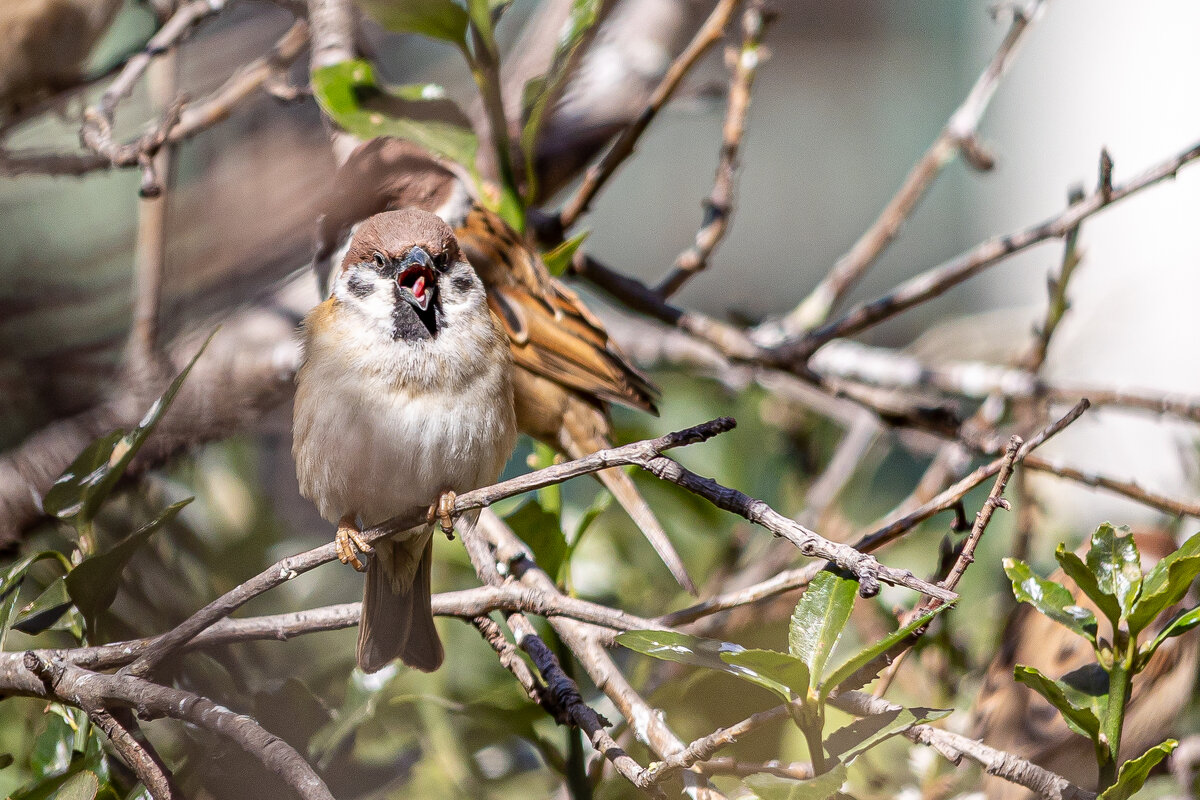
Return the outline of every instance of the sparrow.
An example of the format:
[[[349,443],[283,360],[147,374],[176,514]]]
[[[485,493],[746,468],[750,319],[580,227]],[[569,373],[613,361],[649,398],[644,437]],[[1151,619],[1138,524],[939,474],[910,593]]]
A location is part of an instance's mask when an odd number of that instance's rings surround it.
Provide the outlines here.
[[[1015,664],[1031,665],[1055,680],[1096,660],[1090,643],[1023,603],[1011,615],[1002,636],[1001,649],[988,668],[974,714],[975,735],[989,745],[1024,758],[1062,776],[1084,789],[1095,790],[1099,781],[1092,742],[1070,730],[1060,714],[1047,700],[1012,677]],[[1194,632],[1167,640],[1155,653],[1144,671],[1135,677],[1123,727],[1121,760],[1135,757],[1168,738],[1177,717],[1190,700],[1197,666],[1198,639]],[[1176,548],[1173,539],[1163,530],[1146,530],[1133,533],[1146,571]],[[991,776],[985,776],[984,789],[989,800],[1023,800],[1037,796],[1025,788]],[[1101,633],[1111,639],[1103,613],[1060,569],[1048,579],[1071,590],[1077,605],[1092,611],[1101,623]],[[1144,632],[1141,638],[1148,640],[1159,632],[1155,629]]]
[[[484,286],[461,250],[449,226],[433,214],[412,208],[375,214],[357,228],[328,297],[304,319],[304,361],[297,374],[293,450],[301,493],[315,504],[324,518],[338,525],[336,540],[340,561],[362,568],[355,551],[372,552],[359,533],[415,506],[432,505],[429,522],[376,543],[367,568],[357,650],[357,665],[365,672],[375,672],[397,657],[411,667],[432,672],[445,657],[431,614],[430,580],[434,510],[445,528],[454,494],[495,483],[516,444],[517,426],[513,403],[512,362],[506,335],[489,310]],[[473,525],[477,512],[462,522]]]
[[[316,260],[318,275],[348,228],[358,221],[388,207],[415,206],[434,212],[452,226],[460,246],[487,288],[487,302],[506,332],[514,366],[512,378],[519,430],[574,459],[611,446],[610,404],[614,403],[655,414],[658,391],[629,361],[577,295],[550,274],[538,252],[501,217],[474,200],[458,172],[413,143],[383,136],[359,146],[338,171],[318,229]],[[614,467],[596,475],[635,522],[681,586],[694,595],[697,591],[682,561],[651,509],[626,472]]]

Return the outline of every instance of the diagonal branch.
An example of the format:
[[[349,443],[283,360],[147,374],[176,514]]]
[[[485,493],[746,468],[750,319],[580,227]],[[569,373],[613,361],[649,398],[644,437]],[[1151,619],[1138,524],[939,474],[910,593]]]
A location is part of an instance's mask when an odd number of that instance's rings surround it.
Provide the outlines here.
[[[900,189],[871,226],[837,262],[821,283],[788,315],[778,323],[782,336],[795,336],[825,321],[830,313],[863,276],[898,234],[904,222],[913,212],[943,168],[960,152],[974,166],[986,169],[992,166],[976,140],[977,127],[1028,30],[1043,10],[1044,0],[1035,0],[1027,7],[1012,6],[1012,24],[990,62],[981,74],[965,100],[954,113],[938,137],[909,173]]]
[[[630,125],[624,129],[598,163],[587,170],[581,185],[559,213],[553,227],[560,231],[568,230],[589,207],[594,198],[628,156],[632,154],[640,137],[674,93],[682,80],[700,58],[722,35],[741,0],[719,0],[716,6],[684,50],[673,62],[644,109]]]

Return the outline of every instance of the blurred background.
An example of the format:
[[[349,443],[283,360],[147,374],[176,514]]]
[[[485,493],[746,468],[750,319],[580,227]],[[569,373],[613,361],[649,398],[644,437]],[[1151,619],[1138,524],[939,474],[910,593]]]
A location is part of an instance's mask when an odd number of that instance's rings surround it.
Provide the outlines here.
[[[687,285],[677,302],[722,318],[755,322],[796,305],[870,224],[971,87],[1008,27],[982,2],[896,0],[888,3],[781,1],[753,94],[730,233],[705,273]],[[1200,104],[1191,101],[1200,64],[1200,6],[1188,0],[1135,4],[1106,0],[1054,0],[1033,29],[979,128],[998,165],[985,174],[953,161],[850,301],[867,300],[987,238],[1033,225],[1065,208],[1069,186],[1095,187],[1100,148],[1112,153],[1118,183],[1200,139]],[[176,680],[250,712],[313,757],[338,797],[553,795],[561,780],[546,766],[570,737],[527,701],[474,630],[441,621],[450,667],[430,676],[396,669],[368,677],[352,671],[354,630],[227,648],[180,660]],[[309,268],[317,206],[335,168],[326,131],[311,97],[288,103],[261,94],[240,105],[229,119],[179,146],[168,209],[164,320],[168,337],[192,343],[223,319],[217,340],[244,337],[285,354],[292,329],[319,296]],[[128,334],[139,175],[132,170],[71,177],[8,176],[0,187],[0,450],[107,397]],[[152,509],[193,494],[197,500],[133,562],[109,623],[114,637],[157,633],[277,558],[323,542],[333,532],[298,495],[292,471],[289,398],[229,439],[194,447],[147,477],[105,511],[100,535],[114,542]],[[1049,354],[1045,376],[1078,384],[1199,394],[1200,173],[1181,175],[1087,221],[1082,229],[1083,262],[1071,288],[1071,308]],[[728,74],[718,45],[656,121],[584,221],[588,249],[614,268],[654,284],[695,235],[716,167]],[[626,442],[728,413],[740,420],[737,432],[679,455],[684,464],[796,515],[838,441],[841,425],[732,376],[661,367],[652,374],[663,390],[660,418],[616,410],[618,438]],[[979,359],[1000,363],[1022,348],[1046,301],[1045,277],[1061,261],[1061,245],[1051,243],[1006,261],[939,299],[869,331],[863,342],[918,351],[928,360]],[[1047,448],[1054,456],[1174,496],[1197,496],[1195,429],[1151,416],[1102,410],[1087,417]],[[897,689],[930,705],[965,707],[1009,604],[997,560],[1008,551],[1012,520],[1002,516],[963,586],[964,614],[982,613],[995,624],[957,628],[926,657],[931,669],[902,672]],[[568,581],[577,594],[648,616],[688,604],[628,519],[610,507],[589,530]],[[766,547],[764,533],[674,488],[636,477],[702,587]],[[178,54],[179,87],[194,98],[212,90],[286,31],[292,15],[269,3],[243,2],[200,27]],[[908,495],[933,454],[882,432],[835,504],[844,531],[866,526]],[[624,0],[611,17],[646,15],[632,30],[621,80],[654,82],[710,8],[694,0]],[[1033,554],[1044,563],[1059,540],[1073,546],[1100,523],[1163,523],[1145,508],[1049,479],[1036,480],[1043,513]],[[652,695],[685,741],[767,706],[770,697],[720,674],[691,674]],[[283,796],[283,789],[236,752],[212,759],[213,740],[168,723],[149,725],[169,753],[191,753],[184,778],[213,797]],[[418,37],[388,35],[368,24],[362,44],[389,82],[435,82],[469,106],[471,80],[454,50]],[[863,761],[857,797],[948,796],[958,788],[950,767],[896,744]],[[28,699],[0,702],[0,750],[18,757],[0,776],[0,793],[27,781],[29,754],[61,724]],[[244,613],[271,613],[359,599],[361,576],[326,566],[257,599]],[[144,42],[156,27],[151,8],[130,0],[90,57],[89,71],[102,72]],[[6,147],[75,148],[79,112],[72,106],[9,131]],[[929,574],[947,521],[935,518],[884,560]],[[782,724],[737,746],[746,758],[804,758],[800,734]],[[435,589],[473,587],[476,579],[458,543],[437,542]],[[763,616],[770,623],[723,633],[744,645],[780,647],[794,594]],[[565,487],[561,526],[569,535],[600,494],[598,483],[579,480]],[[142,82],[118,113],[118,139],[130,137],[157,113]],[[517,0],[500,25],[501,41],[518,57],[523,25],[540,9],[535,0]],[[859,602],[863,630],[880,630],[903,595],[885,592],[882,602]],[[13,548],[64,546],[64,531],[42,523]],[[579,288],[620,333],[622,313],[596,292]],[[524,471],[534,449],[523,441],[508,472]],[[609,780],[597,797],[632,796],[631,788]],[[632,677],[650,665],[618,651]],[[13,631],[4,649],[23,649],[32,639]],[[290,80],[307,81],[303,58]],[[533,513],[514,501],[502,513]]]

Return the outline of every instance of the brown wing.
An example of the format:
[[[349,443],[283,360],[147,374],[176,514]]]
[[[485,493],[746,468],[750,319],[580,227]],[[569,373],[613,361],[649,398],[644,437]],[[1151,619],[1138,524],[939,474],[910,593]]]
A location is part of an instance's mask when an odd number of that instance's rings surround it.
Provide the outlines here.
[[[599,320],[585,307],[576,295],[550,275],[539,256],[496,214],[476,205],[455,233],[466,256],[487,287],[490,306],[509,335],[514,362],[521,367],[601,401],[614,402],[657,414],[654,400],[659,393],[649,380],[635,369],[608,336]]]

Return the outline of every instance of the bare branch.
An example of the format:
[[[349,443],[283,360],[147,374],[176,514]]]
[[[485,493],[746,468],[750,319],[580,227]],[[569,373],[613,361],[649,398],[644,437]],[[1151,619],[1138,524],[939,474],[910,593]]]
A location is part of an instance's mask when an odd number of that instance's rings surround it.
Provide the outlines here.
[[[625,159],[632,154],[639,138],[673,94],[682,80],[704,53],[723,36],[724,31],[741,0],[718,0],[717,5],[683,52],[676,58],[641,113],[618,137],[599,163],[588,169],[581,185],[557,216],[554,227],[561,232],[570,229],[582,214],[588,210],[593,199]]]
[[[764,10],[762,0],[754,0],[743,14],[743,39],[740,50],[735,57],[734,70],[729,89],[727,110],[722,132],[722,144],[713,189],[704,204],[704,219],[692,245],[678,256],[672,269],[655,290],[662,299],[674,295],[693,276],[706,268],[709,257],[724,237],[733,211],[735,173],[739,165],[738,156],[744,132],[754,79],[763,57],[760,51],[762,39],[775,14]]]
[[[34,651],[26,651],[23,655],[24,672],[19,675],[23,680],[7,689],[8,693],[47,698],[82,707],[106,708],[114,704],[134,709],[141,716],[163,716],[191,723],[229,739],[258,760],[306,800],[333,800],[332,794],[310,765],[286,742],[266,731],[252,718],[232,711],[193,693],[156,684],[131,675],[108,675],[88,671],[64,661],[44,658]]]
[[[1018,232],[990,239],[944,265],[925,272],[903,283],[886,296],[853,309],[840,319],[816,329],[798,339],[785,341],[773,353],[775,362],[782,365],[802,364],[820,346],[831,340],[852,335],[935,297],[984,270],[1015,254],[1048,240],[1065,237],[1083,221],[1115,203],[1165,180],[1174,178],[1183,167],[1200,158],[1200,143],[1194,145],[1152,167],[1123,185],[1113,187],[1109,193],[1096,192],[1051,218]]]
[[[795,336],[825,321],[829,314],[856,284],[898,234],[903,223],[909,217],[944,167],[960,152],[973,165],[984,169],[991,168],[990,159],[979,159],[981,149],[976,139],[978,125],[1027,32],[1043,10],[1044,0],[1035,0],[1026,7],[1012,6],[1014,20],[992,59],[978,78],[967,97],[951,117],[938,137],[909,173],[903,185],[872,225],[836,263],[828,275],[794,310],[778,323],[780,337]]]

